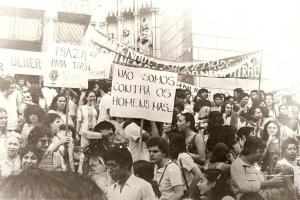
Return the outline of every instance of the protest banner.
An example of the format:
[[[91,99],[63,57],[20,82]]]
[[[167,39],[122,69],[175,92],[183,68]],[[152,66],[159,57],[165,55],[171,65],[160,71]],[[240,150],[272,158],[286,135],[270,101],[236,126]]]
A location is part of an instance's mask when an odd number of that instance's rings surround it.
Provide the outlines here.
[[[44,63],[45,54],[40,52],[25,51],[17,50],[4,49],[0,49],[0,66],[1,74],[8,74],[12,75],[16,74],[33,75],[37,75],[41,76],[43,73],[44,66],[45,62]]]
[[[88,78],[90,67],[86,62],[87,54],[87,50],[79,46],[74,45],[62,44],[54,44],[49,46],[48,51],[47,67],[45,76],[44,77],[44,86],[56,87],[77,88],[88,88]]]
[[[162,73],[156,70],[133,68],[119,65],[115,65],[113,70],[112,87],[112,105],[110,108],[110,115],[117,117],[136,118],[140,118],[154,121],[167,122],[172,122],[173,109],[175,96],[177,73],[166,72]]]
[[[184,90],[186,89],[190,90],[193,96],[196,96],[198,91],[200,88],[200,87],[193,85],[182,82],[179,82],[178,80],[177,84],[177,88],[180,88]]]
[[[197,62],[192,63],[188,63],[168,61],[147,56],[136,51],[130,48],[114,39],[108,37],[102,33],[97,30],[94,26],[89,26],[83,41],[82,45],[87,46],[92,44],[92,45],[104,48],[116,54],[114,61],[114,63],[126,66],[146,68],[157,70],[173,72],[180,74],[185,74],[189,75],[210,77],[225,78],[238,78],[259,79],[260,70],[261,64],[261,51],[254,52],[242,55],[232,57],[228,58]]]

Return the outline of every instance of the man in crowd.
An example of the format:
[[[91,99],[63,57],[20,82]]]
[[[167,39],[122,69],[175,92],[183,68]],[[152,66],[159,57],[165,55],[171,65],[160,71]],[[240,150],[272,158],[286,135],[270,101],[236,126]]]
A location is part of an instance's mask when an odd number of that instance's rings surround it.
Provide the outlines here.
[[[280,176],[276,176],[269,180],[265,181],[263,173],[258,169],[257,162],[261,160],[263,156],[264,150],[266,148],[266,144],[262,140],[257,137],[253,136],[249,136],[244,144],[244,148],[241,153],[241,156],[234,160],[231,166],[231,170],[232,186],[234,192],[238,200],[242,197],[241,196],[247,193],[259,193],[263,189],[279,186],[283,183],[283,178]]]
[[[133,163],[131,155],[127,148],[123,147],[116,146],[107,150],[104,154],[103,158],[109,173],[112,179],[117,182],[113,184],[107,188],[106,193],[108,200],[155,200],[156,198],[153,190],[151,184],[140,178],[139,178],[132,174],[132,167]]]
[[[160,200],[180,200],[183,195],[183,183],[179,166],[175,163],[171,161],[167,158],[168,154],[168,144],[163,138],[159,136],[155,136],[148,139],[148,141],[146,142],[150,157],[150,161],[155,164],[155,171],[154,180],[158,183],[161,194]]]

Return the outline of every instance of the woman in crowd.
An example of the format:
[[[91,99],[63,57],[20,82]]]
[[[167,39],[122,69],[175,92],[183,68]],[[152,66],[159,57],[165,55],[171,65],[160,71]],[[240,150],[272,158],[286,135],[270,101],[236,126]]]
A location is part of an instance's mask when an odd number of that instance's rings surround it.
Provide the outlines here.
[[[267,118],[268,115],[267,110],[267,109],[261,106],[254,106],[249,109],[249,120],[246,124],[246,126],[254,127],[255,129],[255,134],[259,137],[261,137],[261,133],[265,124],[271,119]]]
[[[294,181],[294,188],[296,192],[297,197],[299,198],[300,196],[300,170],[298,148],[299,150],[299,144],[295,139],[291,138],[288,138],[282,142],[282,147],[281,147],[283,159],[279,160],[277,163],[276,169],[277,168],[281,168],[285,166],[291,167],[293,169]]]
[[[82,133],[82,131],[92,131],[97,122],[98,113],[95,107],[96,101],[96,95],[94,91],[90,90],[85,93],[85,101],[84,105],[80,106],[79,107],[77,111],[77,122],[76,129],[78,134],[81,135]],[[83,137],[81,137],[81,146],[84,147],[88,145],[88,141]]]
[[[273,174],[277,162],[280,158],[280,147],[281,143],[280,132],[280,128],[279,124],[275,121],[270,121],[265,124],[264,129],[262,133],[262,140],[266,143],[267,147],[265,150],[265,153],[263,162],[262,171],[266,171],[268,175],[269,174]]]
[[[42,159],[40,165],[39,163],[39,168],[43,169],[47,171],[63,171],[62,163],[62,159],[61,155],[57,152],[49,151],[49,146],[51,142],[52,135],[50,130],[47,126],[43,125],[39,125],[33,128],[28,136],[28,145],[32,145],[38,148],[42,151]]]
[[[40,125],[44,119],[45,113],[45,112],[40,106],[36,105],[30,105],[25,109],[24,113],[25,125],[24,123],[23,128],[21,134],[23,141],[24,145],[28,144],[27,143],[27,138],[30,132],[36,125]]]
[[[234,200],[234,195],[230,187],[227,183],[226,177],[221,170],[217,169],[207,169],[203,171],[203,174],[200,179],[198,183],[198,186],[200,191],[200,195],[208,197],[208,200]]]
[[[193,107],[193,102],[192,104],[191,99],[192,95],[190,90],[186,89],[184,91],[185,95],[184,100],[184,109],[183,113],[189,112],[188,113],[194,114]]]
[[[184,182],[184,190],[187,192],[185,193],[191,195],[195,194],[197,182],[199,181],[200,176],[201,172],[199,168],[192,158],[186,151],[185,141],[183,136],[179,134],[175,133],[177,134],[172,133],[175,134],[171,137],[169,147],[169,153],[172,160],[177,163],[177,164],[180,168],[182,173],[182,179]]]
[[[21,116],[22,114],[23,116],[24,112],[29,105],[35,105],[32,100],[32,96],[30,92],[28,91],[27,91],[23,93],[22,100],[20,104],[19,103],[18,112]]]
[[[288,106],[284,104],[283,104],[279,106],[279,114],[277,118],[278,121],[281,127],[282,139],[289,137],[296,138],[296,133],[298,129],[298,120],[294,119],[289,116],[289,113]]]
[[[231,125],[236,127],[237,129],[240,128],[241,124],[240,120],[236,112],[234,112],[233,108],[233,104],[230,102],[226,102],[222,105],[221,110],[223,116],[224,124],[225,125]]]
[[[177,123],[178,129],[178,130],[184,134],[185,138],[186,149],[187,151],[192,157],[196,163],[201,164],[205,161],[205,147],[202,134],[200,133],[196,133],[195,126],[194,116],[192,114],[188,113],[183,113],[179,118]]]
[[[66,111],[66,97],[63,95],[58,95],[54,97],[50,106],[49,109],[48,113],[55,113],[59,115],[61,117],[63,124],[66,124],[66,118],[67,120]],[[68,117],[68,125],[75,127],[74,124],[74,123],[70,115]]]
[[[1,176],[2,178],[7,177],[10,175],[15,174],[19,172],[21,167],[21,163],[19,153],[21,143],[20,142],[19,138],[11,136],[7,138],[6,149],[6,153],[7,151],[6,157],[2,160],[0,162],[0,168]]]
[[[34,146],[25,146],[25,147],[21,149],[20,153],[21,161],[21,167],[23,170],[28,168],[31,167],[38,167],[40,162],[41,162],[43,153],[38,147]]]
[[[277,119],[276,118],[278,114],[275,106],[275,102],[274,97],[272,93],[267,93],[265,96],[264,102],[269,112],[269,117],[273,119]]]
[[[9,134],[7,128],[7,118],[8,120],[7,111],[5,109],[0,107],[0,157],[1,157],[5,156],[6,152],[6,141],[8,137]]]

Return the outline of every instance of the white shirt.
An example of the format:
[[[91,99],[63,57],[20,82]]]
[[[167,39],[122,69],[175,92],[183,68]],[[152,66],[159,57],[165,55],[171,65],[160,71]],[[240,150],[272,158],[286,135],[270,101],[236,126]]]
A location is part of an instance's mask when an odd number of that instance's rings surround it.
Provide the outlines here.
[[[128,146],[129,150],[132,155],[133,162],[140,160],[144,160],[149,161],[149,157],[148,150],[147,150],[145,142],[142,142],[142,147],[141,152],[139,152],[139,143],[140,133],[140,127],[133,122],[127,126],[126,127],[124,131],[126,136],[127,137],[129,142]],[[145,132],[143,129],[143,133]],[[140,157],[139,154],[139,153],[140,153]]]
[[[181,185],[182,187],[183,183],[181,173],[179,166],[173,162],[170,162],[165,170],[165,166],[161,168],[157,169],[157,166],[155,166],[155,174],[154,179],[159,185],[159,190],[161,191],[161,195],[160,200],[167,200],[171,198],[174,194],[174,190],[173,187]]]
[[[109,120],[109,116],[107,110],[108,109],[111,107],[112,103],[112,99],[111,95],[107,94],[105,94],[102,98],[99,105],[99,114],[97,122],[98,123],[105,120]]]
[[[193,159],[189,154],[185,153],[181,153],[178,155],[178,159],[176,161],[177,165],[180,166],[180,168],[183,166],[184,173],[187,180],[189,186],[190,186],[194,177],[194,176],[191,171],[194,167],[197,167],[197,164],[195,163]],[[181,166],[180,161],[181,159],[182,166]],[[186,188],[185,182],[184,184],[185,188]],[[184,182],[184,179],[183,180]]]
[[[1,176],[3,177],[7,177],[12,174],[18,172],[19,169],[20,171],[21,166],[21,162],[19,154],[15,159],[11,160],[11,159],[6,158],[0,162],[0,166]]]
[[[7,122],[7,130],[14,130],[17,128],[18,124],[18,120],[17,105],[17,92],[15,92],[13,93],[7,97],[3,96],[2,92],[1,94],[0,92],[0,103],[1,107],[3,107],[7,112],[8,117]]]
[[[46,102],[46,105],[49,107],[51,105],[53,98],[57,95],[57,91],[53,88],[43,87],[42,89],[42,93]]]
[[[131,175],[128,179],[124,185],[122,192],[120,190],[121,186],[118,182],[107,187],[106,194],[108,200],[156,200],[156,198],[152,188],[151,184],[142,179],[137,177],[133,175]]]

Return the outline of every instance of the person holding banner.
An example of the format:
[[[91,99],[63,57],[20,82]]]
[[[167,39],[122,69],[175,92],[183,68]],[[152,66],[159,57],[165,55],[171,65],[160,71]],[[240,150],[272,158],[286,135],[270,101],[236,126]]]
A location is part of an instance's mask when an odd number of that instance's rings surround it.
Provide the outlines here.
[[[86,103],[78,108],[77,113],[77,122],[76,129],[78,134],[81,135],[83,131],[92,131],[97,122],[98,113],[95,107],[96,105],[96,95],[94,91],[90,90],[85,93],[85,97],[84,98]],[[88,145],[88,141],[85,137],[81,137],[81,147],[84,147]]]
[[[54,113],[58,114],[61,118],[63,123],[64,123],[65,125],[67,116],[66,113],[66,97],[63,95],[58,95],[56,96],[55,96],[49,108],[48,114],[49,113]],[[70,115],[68,115],[68,125],[69,125],[75,128],[74,123]]]
[[[124,131],[126,136],[128,137],[128,147],[132,156],[133,162],[140,160],[144,160],[149,161],[149,156],[148,151],[147,151],[145,142],[152,136],[157,136],[159,133],[156,125],[154,121],[150,121],[151,131],[147,131],[143,128],[145,127],[140,128],[141,120],[142,119],[134,119],[131,123],[126,126]],[[140,137],[142,137],[142,145],[141,150],[140,152],[139,143]]]

